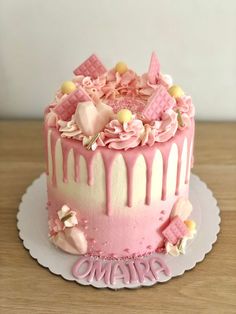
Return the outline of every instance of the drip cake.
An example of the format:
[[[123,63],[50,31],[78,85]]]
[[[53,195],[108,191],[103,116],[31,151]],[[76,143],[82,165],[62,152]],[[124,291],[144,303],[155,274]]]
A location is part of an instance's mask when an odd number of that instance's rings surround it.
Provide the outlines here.
[[[71,254],[107,260],[122,260],[147,256],[157,252],[168,253],[177,256],[185,251],[186,241],[193,237],[196,231],[195,222],[188,219],[193,207],[188,199],[190,170],[193,162],[194,120],[194,108],[191,97],[185,93],[181,87],[173,83],[171,76],[162,73],[157,55],[152,53],[149,66],[144,74],[138,75],[123,62],[119,62],[111,69],[107,69],[96,55],[92,55],[74,70],[74,77],[69,81],[65,81],[56,93],[55,98],[45,111],[44,131],[47,166],[47,176],[49,239],[60,249]]]

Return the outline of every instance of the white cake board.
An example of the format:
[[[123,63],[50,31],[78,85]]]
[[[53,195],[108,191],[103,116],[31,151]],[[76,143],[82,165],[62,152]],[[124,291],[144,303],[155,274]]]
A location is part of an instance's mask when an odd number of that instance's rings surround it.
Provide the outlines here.
[[[142,283],[124,284],[122,280],[118,281],[114,284],[107,285],[102,281],[95,281],[89,282],[85,279],[76,279],[72,273],[72,267],[78,259],[78,256],[68,254],[55,247],[48,239],[48,215],[46,207],[47,198],[46,189],[46,175],[43,174],[33,182],[28,188],[22,199],[17,216],[18,221],[17,226],[19,230],[19,235],[23,242],[24,247],[29,250],[30,255],[37,260],[39,264],[47,268],[54,274],[61,275],[64,279],[77,282],[83,285],[91,285],[97,288],[109,288],[113,289],[128,288],[137,288],[141,286],[150,286],[157,283],[167,281],[174,277],[182,275],[187,270],[194,268],[198,262],[202,261],[207,253],[211,251],[212,245],[216,242],[218,233],[220,229],[220,222],[219,209],[217,202],[212,193],[202,181],[197,176],[192,174],[190,180],[190,200],[193,205],[193,211],[190,218],[196,221],[197,225],[197,234],[193,240],[189,241],[186,250],[186,254],[176,257],[166,254],[155,253],[154,255],[160,256],[165,262],[171,270],[171,276],[167,276],[163,273],[160,273],[159,279],[155,281],[147,279]]]

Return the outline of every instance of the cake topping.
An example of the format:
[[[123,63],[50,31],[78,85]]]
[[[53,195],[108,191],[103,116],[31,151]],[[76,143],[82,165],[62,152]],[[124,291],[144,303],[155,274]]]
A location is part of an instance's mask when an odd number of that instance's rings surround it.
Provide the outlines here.
[[[152,53],[152,54],[150,63],[148,73],[148,79],[151,84],[155,84],[159,76],[160,70],[160,65],[159,61],[155,52]]]
[[[84,135],[88,136],[92,136],[99,132],[103,130],[105,126],[111,119],[113,115],[113,112],[111,107],[105,104],[101,103],[100,103],[96,106],[92,103],[94,102],[88,101],[90,102],[83,102],[78,104],[75,114],[75,121],[79,128],[83,133]]]
[[[196,230],[196,222],[192,220],[188,220],[184,221],[185,224],[190,231],[192,231]]]
[[[63,205],[62,207],[57,213],[60,220],[64,225],[64,227],[72,227],[78,224],[78,221],[76,216],[76,212],[71,210],[67,205]]]
[[[168,90],[168,93],[173,97],[176,99],[176,98],[180,98],[185,95],[184,94],[184,93],[181,87],[177,85],[175,85],[171,86]]]
[[[118,62],[115,67],[115,71],[119,73],[121,75],[127,72],[128,70],[128,69],[127,65],[123,62]]]
[[[90,149],[94,149],[98,146],[107,146],[114,149],[127,149],[142,145],[152,146],[157,142],[166,142],[178,132],[190,126],[194,113],[194,107],[190,96],[185,95],[182,89],[177,85],[173,85],[171,77],[160,72],[160,64],[155,52],[151,57],[148,73],[138,75],[123,62],[118,62],[114,68],[107,71],[105,67],[97,57],[93,55],[83,62],[74,72],[76,76],[73,80],[64,82],[56,94],[55,100],[51,105],[46,118],[51,127],[59,128],[62,137],[69,137],[81,141],[86,146],[92,141]],[[99,133],[99,137],[95,136]]]
[[[142,112],[145,118],[150,121],[159,120],[160,120],[161,114],[167,110],[173,107],[175,103],[173,98],[171,97],[163,86],[159,85],[155,90],[150,98],[148,99],[147,104]]]
[[[77,106],[80,102],[84,102],[90,100],[90,98],[83,88],[79,87],[79,88],[74,91],[74,92],[70,94],[66,97],[54,108],[54,112],[57,113],[60,118],[60,119],[65,120],[69,120],[69,119],[75,111]]]
[[[126,123],[132,120],[132,112],[128,109],[121,109],[117,114],[117,118],[120,123]]]
[[[100,133],[98,133],[92,137],[88,143],[86,147],[88,150],[93,149],[93,147],[95,144],[100,135]]]
[[[81,75],[88,76],[94,79],[95,79],[106,72],[107,71],[105,67],[95,54],[93,54],[78,67],[74,70],[74,74],[77,75]]]
[[[76,90],[76,85],[71,81],[66,81],[62,84],[61,89],[62,94],[69,94],[75,90]]]

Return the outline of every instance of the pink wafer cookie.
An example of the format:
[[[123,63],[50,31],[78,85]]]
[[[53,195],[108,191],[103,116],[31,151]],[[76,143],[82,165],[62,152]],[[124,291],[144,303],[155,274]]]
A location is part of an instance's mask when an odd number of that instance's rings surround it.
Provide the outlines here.
[[[160,70],[160,65],[159,61],[155,52],[153,52],[151,58],[148,73],[148,79],[151,84],[155,84],[156,83],[156,79],[158,78]]]
[[[107,70],[105,67],[95,54],[93,54],[78,67],[74,70],[74,74],[76,75],[80,75],[89,76],[94,79],[108,71]]]
[[[186,235],[188,234],[188,229],[187,227],[181,219],[180,219],[177,215],[163,231],[162,233],[163,235],[168,241],[169,242],[174,245],[181,239]]]
[[[79,88],[74,91],[74,92],[70,94],[59,104],[54,108],[54,112],[57,113],[60,118],[61,119],[65,121],[69,120],[74,113],[75,113],[77,105],[79,102],[83,102],[91,100],[88,94],[80,87]]]
[[[145,118],[150,121],[154,120],[158,120],[163,112],[168,109],[172,108],[175,104],[175,100],[171,97],[165,87],[161,85],[160,84],[148,100],[147,104],[144,109],[142,113]]]

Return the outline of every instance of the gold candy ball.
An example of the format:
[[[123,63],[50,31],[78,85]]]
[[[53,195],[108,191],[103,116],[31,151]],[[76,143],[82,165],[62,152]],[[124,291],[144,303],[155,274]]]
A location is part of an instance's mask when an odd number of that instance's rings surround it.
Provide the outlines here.
[[[115,67],[115,71],[119,73],[119,74],[123,74],[128,71],[128,69],[127,65],[123,62],[118,62]]]
[[[121,109],[117,114],[117,118],[120,123],[126,123],[132,120],[132,112],[128,109]]]
[[[177,85],[175,85],[171,86],[168,90],[168,93],[173,97],[176,99],[177,98],[179,98],[183,96],[184,94],[184,92],[181,87]]]
[[[185,224],[190,231],[192,231],[196,229],[196,225],[195,221],[191,220],[187,220],[183,222],[185,223]]]
[[[65,81],[61,86],[61,90],[62,94],[69,94],[75,90],[76,90],[76,85],[71,81]]]

